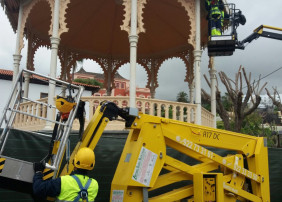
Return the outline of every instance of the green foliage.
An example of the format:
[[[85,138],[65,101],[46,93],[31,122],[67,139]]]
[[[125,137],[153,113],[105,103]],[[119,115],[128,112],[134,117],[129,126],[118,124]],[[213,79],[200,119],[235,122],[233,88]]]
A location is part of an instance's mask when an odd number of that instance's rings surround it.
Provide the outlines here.
[[[170,105],[169,110],[169,118],[172,119],[173,117],[172,105],[171,107]]]
[[[276,141],[275,137],[276,136],[272,135],[272,130],[273,126],[268,127],[264,127],[262,123],[263,123],[263,118],[259,113],[255,112],[245,118],[242,125],[241,133],[254,136],[262,137],[266,137],[267,139],[268,146],[271,147],[275,145]],[[217,124],[217,128],[220,129],[225,129],[222,121],[218,121]],[[234,131],[234,122],[232,119],[230,122],[231,130]]]
[[[202,98],[201,105],[202,107],[209,111],[211,111],[211,105],[210,101],[208,101]]]
[[[81,83],[82,83],[90,85],[93,85],[100,86],[102,89],[103,85],[103,84],[94,79],[91,79],[87,78],[89,79],[78,78],[73,80],[76,82]]]
[[[262,137],[266,137],[267,139],[268,146],[271,147],[275,145],[275,139],[273,135],[272,134],[272,126],[268,127],[264,127],[263,122],[263,118],[259,113],[255,112],[251,114],[244,119],[242,127],[241,132],[242,133],[250,135]]]
[[[168,110],[169,110],[168,114],[169,112],[169,117],[168,118],[172,119],[173,115],[172,106],[169,106]],[[164,117],[165,117],[165,110],[163,106],[162,105],[161,112],[161,116]]]
[[[233,105],[232,101],[231,101],[229,96],[228,93],[225,93],[225,96],[222,96],[221,98],[223,105],[225,109],[225,110],[230,111],[232,111],[232,107]]]
[[[262,136],[264,131],[263,130],[262,126],[263,120],[261,116],[257,113],[255,112],[246,117],[243,121],[241,132],[245,134],[247,134],[255,136]]]
[[[216,125],[217,123],[217,129],[225,129],[224,126],[224,125],[223,121],[217,121]]]
[[[189,102],[187,93],[183,91],[182,91],[178,93],[177,96],[177,102],[181,102],[188,103]]]

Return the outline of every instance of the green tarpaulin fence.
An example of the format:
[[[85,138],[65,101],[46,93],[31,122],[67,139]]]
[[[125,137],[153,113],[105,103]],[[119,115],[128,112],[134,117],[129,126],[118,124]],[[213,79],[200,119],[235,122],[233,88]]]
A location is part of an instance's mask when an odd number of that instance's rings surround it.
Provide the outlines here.
[[[126,140],[126,134],[122,134],[116,132],[103,134],[95,150],[96,160],[95,169],[91,171],[90,176],[96,179],[99,184],[99,192],[95,201],[100,202],[109,201],[111,182],[123,148]],[[24,132],[13,130],[10,135],[3,155],[27,161],[33,162],[40,161],[48,152],[50,138],[35,135]],[[269,151],[269,166],[271,198],[271,202],[278,202],[282,201],[282,149],[270,148]],[[27,202],[34,200],[30,194],[13,191],[5,189],[5,183],[2,179],[0,182],[0,201],[20,202],[23,201]],[[191,164],[193,160],[170,149],[167,150],[168,154],[184,162]],[[78,139],[78,135],[74,133],[70,135],[71,147],[73,149]],[[212,151],[223,156],[228,153],[226,150],[212,149]]]

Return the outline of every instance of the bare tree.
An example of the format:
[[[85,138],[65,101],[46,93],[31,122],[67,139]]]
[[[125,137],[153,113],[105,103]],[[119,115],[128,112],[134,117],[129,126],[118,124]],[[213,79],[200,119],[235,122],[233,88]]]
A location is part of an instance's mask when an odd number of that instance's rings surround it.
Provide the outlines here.
[[[272,101],[275,106],[277,107],[279,111],[282,111],[281,97],[280,96],[277,90],[277,88],[273,88],[274,91],[274,95],[272,96],[269,92],[267,88],[264,89],[266,90],[267,94]]]
[[[260,103],[261,99],[260,94],[262,90],[266,85],[268,83],[264,83],[260,89],[260,76],[258,81],[254,80],[251,84],[251,72],[248,77],[245,70],[242,66],[240,66],[234,80],[231,79],[222,71],[218,73],[219,77],[221,81],[224,85],[233,107],[233,111],[227,111],[224,107],[222,101],[222,97],[218,87],[218,81],[216,88],[216,96],[217,112],[223,121],[226,130],[231,130],[230,121],[234,119],[234,131],[240,132],[244,119],[253,112],[255,111]],[[202,89],[202,98],[210,101],[210,96],[207,92]],[[243,79],[247,88],[246,94],[244,96],[243,89],[244,89],[243,84]],[[204,77],[208,85],[211,87],[209,80],[205,74]],[[250,108],[248,105],[248,100],[251,100],[252,105]]]

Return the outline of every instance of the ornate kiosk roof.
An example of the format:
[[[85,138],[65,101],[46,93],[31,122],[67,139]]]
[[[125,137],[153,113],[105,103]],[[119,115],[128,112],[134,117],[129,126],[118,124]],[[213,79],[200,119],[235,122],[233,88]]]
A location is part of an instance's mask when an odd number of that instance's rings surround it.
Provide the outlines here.
[[[77,61],[84,59],[91,59],[97,62],[101,67],[107,76],[104,82],[104,87],[109,89],[109,93],[114,84],[114,76],[119,68],[124,64],[129,62],[130,52],[129,36],[130,32],[131,0],[61,0],[59,8],[59,36],[60,40],[58,53],[62,66],[61,79],[71,80],[70,71]],[[193,65],[194,61],[193,51],[195,48],[196,30],[195,19],[195,0],[137,0],[137,32],[138,36],[137,51],[137,62],[143,66],[147,73],[147,88],[150,88],[152,96],[158,86],[158,72],[162,63],[169,58],[178,57],[185,63],[186,69],[186,76],[184,81],[188,82],[189,86],[193,85],[194,75]],[[46,46],[50,49],[50,37],[52,33],[54,18],[54,8],[55,0],[0,0],[2,5],[6,13],[15,32],[17,28],[20,4],[21,1],[23,15],[21,20],[20,39],[20,50],[23,46],[23,37],[28,38],[28,48],[27,69],[34,70],[33,58],[36,51],[40,46]],[[200,0],[201,14],[201,46],[206,47],[208,36],[208,28],[206,18],[207,13],[204,4],[205,0]]]
[[[129,45],[128,34],[130,30],[130,0],[82,0],[66,0],[61,2],[60,19],[60,46],[71,50],[89,57],[124,58],[128,59],[129,55]],[[139,34],[138,47],[138,58],[167,58],[177,56],[178,52],[193,49],[195,37],[195,15],[194,0],[138,0],[138,30]],[[23,22],[26,28],[24,33],[31,32],[35,34],[46,45],[50,44],[50,40],[52,17],[52,8],[55,1],[49,0],[32,0],[30,4],[26,4],[24,11]],[[16,30],[17,26],[19,7],[19,0],[2,0],[2,5],[5,9],[7,15],[14,30]],[[203,5],[201,5],[202,11],[201,30],[202,45],[205,46],[207,39],[207,23],[205,19],[206,12]]]

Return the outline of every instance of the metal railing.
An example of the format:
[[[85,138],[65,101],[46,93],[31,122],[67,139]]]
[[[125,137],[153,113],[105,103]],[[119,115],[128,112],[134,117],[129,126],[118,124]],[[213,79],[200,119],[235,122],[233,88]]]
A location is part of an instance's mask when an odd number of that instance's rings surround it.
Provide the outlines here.
[[[75,85],[56,79],[40,74],[27,70],[22,70],[18,75],[17,79],[14,85],[10,95],[7,103],[3,111],[3,114],[0,121],[0,125],[3,129],[0,138],[0,155],[3,153],[10,131],[12,128],[21,129],[21,127],[16,127],[27,125],[27,126],[36,125],[40,123],[45,125],[48,122],[59,125],[58,126],[61,130],[60,143],[57,154],[55,155],[51,164],[48,164],[47,167],[53,170],[57,170],[59,164],[64,152],[66,144],[75,116],[76,112],[78,108],[78,104],[71,110],[67,121],[65,122],[59,121],[54,118],[50,119],[47,118],[47,108],[56,109],[56,106],[49,103],[47,103],[47,99],[37,100],[32,100],[31,98],[23,96],[23,84],[27,85],[28,83],[25,84],[23,77],[23,73],[28,73],[33,78],[47,82],[51,82],[57,86],[61,86],[68,87],[70,91],[76,89],[77,93],[71,97],[74,97],[74,102],[79,103],[81,97],[84,89],[83,87]],[[37,135],[45,135],[40,133],[36,132],[31,132]]]

